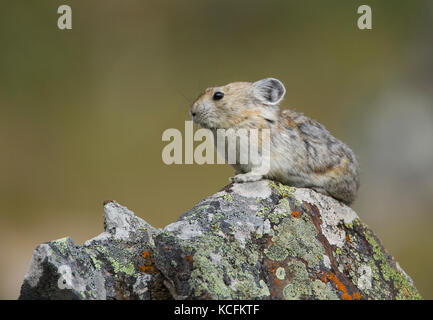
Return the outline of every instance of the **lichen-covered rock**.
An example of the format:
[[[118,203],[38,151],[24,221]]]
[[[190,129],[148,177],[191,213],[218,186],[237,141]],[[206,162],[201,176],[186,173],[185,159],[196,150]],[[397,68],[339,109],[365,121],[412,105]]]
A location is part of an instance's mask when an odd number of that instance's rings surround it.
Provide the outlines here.
[[[155,229],[113,200],[104,204],[105,232],[80,246],[66,238],[39,245],[36,249],[21,289],[20,299],[350,299],[421,299],[411,279],[384,249],[377,238],[359,219],[353,210],[337,201],[308,189],[297,189],[266,180],[256,182],[230,185],[221,191],[201,201],[177,220],[163,229]]]
[[[20,299],[170,299],[171,297],[163,283],[163,277],[155,268],[151,259],[144,253],[154,251],[153,237],[161,230],[153,228],[126,208],[116,203],[111,201],[104,204],[104,222],[105,232],[85,242],[83,246],[74,244],[70,238],[64,238],[39,245],[34,251],[31,263],[21,288]]]

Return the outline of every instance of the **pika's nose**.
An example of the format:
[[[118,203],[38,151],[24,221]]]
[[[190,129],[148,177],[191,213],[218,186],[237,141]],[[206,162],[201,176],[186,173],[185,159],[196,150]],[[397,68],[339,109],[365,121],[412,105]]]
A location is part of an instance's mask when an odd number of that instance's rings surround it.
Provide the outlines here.
[[[192,117],[195,117],[196,116],[196,112],[192,110],[190,110],[190,113]]]

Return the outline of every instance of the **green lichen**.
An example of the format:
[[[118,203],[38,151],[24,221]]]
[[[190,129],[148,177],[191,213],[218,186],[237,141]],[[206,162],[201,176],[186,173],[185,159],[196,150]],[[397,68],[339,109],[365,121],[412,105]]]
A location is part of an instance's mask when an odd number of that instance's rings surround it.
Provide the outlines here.
[[[53,245],[60,251],[62,255],[65,255],[68,247],[67,240],[68,242],[69,237],[63,237],[65,238],[58,239],[51,242],[52,244]]]
[[[355,226],[360,226],[361,224],[360,220],[357,218],[356,218],[350,222],[345,222],[344,224],[346,228],[350,229],[354,229]]]
[[[198,268],[194,270],[191,274],[191,279],[189,283],[193,291],[195,296],[198,297],[206,292],[212,292],[218,299],[231,298],[232,294],[232,290],[225,283],[223,278],[218,273],[210,272],[211,267],[208,263],[209,260],[203,257],[197,257],[194,259],[194,263]],[[200,273],[204,270],[204,274]]]
[[[123,256],[121,259],[117,259],[110,253],[106,247],[102,246],[96,246],[96,249],[100,252],[104,254],[106,258],[110,263],[113,269],[115,275],[116,277],[119,272],[122,272],[129,276],[131,276],[135,275],[135,268],[133,264],[129,259],[131,258],[131,254],[126,250],[123,251]]]
[[[252,236],[256,239],[261,239],[263,236],[264,235],[260,232],[254,231],[252,234]]]
[[[287,217],[282,220],[279,225],[274,226],[277,235],[272,237],[273,243],[265,252],[270,259],[280,261],[288,256],[301,258],[308,263],[309,267],[313,267],[319,264],[322,259],[324,253],[324,249],[320,242],[316,239],[317,231],[315,227],[308,218],[303,216],[302,218],[295,218]]]
[[[266,291],[267,287],[260,285],[256,275],[253,271],[259,260],[258,247],[249,240],[247,242],[243,248],[238,241],[228,241],[215,232],[211,231],[205,235],[197,237],[192,240],[184,241],[177,239],[182,251],[188,252],[187,244],[193,248],[192,257],[193,270],[188,282],[193,296],[198,297],[204,295],[211,294],[211,299],[251,299],[266,295]],[[215,254],[221,257],[218,263],[214,263]]]
[[[268,287],[264,281],[265,280],[260,280],[259,283],[260,284],[262,291],[261,289],[260,296],[270,296],[270,292]]]
[[[187,222],[188,221],[196,220],[197,216],[198,216],[205,210],[211,207],[209,206],[211,205],[203,205],[199,207],[194,209],[192,212],[190,212],[186,218]]]
[[[96,256],[93,251],[87,248],[85,248],[85,250],[90,258],[94,266],[97,270],[101,270],[101,263],[96,257]]]
[[[257,285],[254,277],[252,274],[246,273],[245,276],[246,276],[243,280],[236,283],[235,287],[237,291],[242,292],[242,295],[249,298],[250,299],[253,297],[262,297],[269,296],[270,294],[269,289],[264,281],[262,280],[259,281],[259,285]]]
[[[131,276],[135,273],[135,269],[133,264],[130,262],[124,264],[115,260],[113,257],[108,257],[108,259],[110,262],[114,270],[114,273],[117,274],[120,272],[123,272],[128,275]]]
[[[278,183],[278,185],[274,182],[273,181],[269,181],[269,185],[276,190],[278,194],[282,197],[288,197],[295,198],[293,194],[294,193],[296,189],[292,187],[287,186],[280,183]]]
[[[219,225],[219,224],[224,217],[224,215],[218,212],[217,211],[213,217],[210,224],[213,226],[214,224],[215,226]]]
[[[298,300],[303,298],[307,298],[313,296],[318,299],[329,300],[337,300],[338,297],[331,287],[324,283],[319,280],[312,281],[309,277],[306,265],[298,260],[292,260],[287,263],[290,283],[285,286],[283,290],[283,294],[285,299],[292,300]]]
[[[376,262],[379,266],[381,274],[384,280],[391,283],[396,291],[396,299],[405,299],[414,300],[423,299],[419,293],[413,285],[409,281],[404,273],[398,270],[395,266],[395,262],[391,261],[386,255],[381,246],[376,240],[369,230],[365,230],[365,237],[368,242],[371,246],[373,251],[373,257]]]
[[[278,224],[282,218],[286,217],[286,213],[276,212],[275,211],[268,216],[268,217],[270,221],[274,224]]]
[[[291,211],[289,202],[286,198],[282,198],[276,206],[272,213],[268,214],[269,219],[272,223],[277,224],[279,223],[281,219],[285,218]]]
[[[171,231],[165,230],[165,229],[159,233],[159,235],[166,236],[166,237],[173,236],[173,232]],[[154,235],[154,239],[156,236],[157,235]]]
[[[203,205],[199,207],[194,211],[197,213],[201,213],[202,211],[207,209],[210,208],[210,205]]]
[[[291,279],[290,283],[284,287],[283,292],[285,299],[290,300],[298,300],[305,296],[311,296],[312,292],[311,280],[309,279],[305,264],[301,262],[294,260],[287,263]]]
[[[149,230],[148,229],[144,227],[140,227],[139,230],[140,231],[144,233],[145,233]]]
[[[134,275],[135,271],[135,268],[132,262],[129,262],[125,265],[121,265],[120,269],[120,272],[124,272],[126,274],[130,276]]]
[[[328,284],[322,282],[322,281],[317,280],[312,283],[312,291],[315,297],[320,300],[338,300],[339,298],[335,292],[330,288]]]
[[[373,261],[372,259],[368,261],[368,264],[372,272],[372,279],[376,280],[380,280],[379,272],[376,265],[374,259]]]
[[[232,202],[233,201],[233,197],[229,194],[225,194],[223,198],[224,200],[228,202]]]
[[[284,280],[286,275],[285,269],[281,267],[279,267],[276,271],[275,276],[276,274],[276,277],[280,280]]]
[[[289,213],[290,211],[290,204],[288,200],[286,199],[288,198],[282,198],[284,199],[280,199],[279,202],[276,207],[277,208],[288,211]]]
[[[265,218],[267,217],[270,211],[270,209],[268,207],[264,206],[261,210],[256,213],[256,215],[260,217]]]
[[[228,202],[232,202],[233,200],[233,199],[232,195],[226,192],[224,192],[215,197],[218,198],[222,198],[226,201]]]
[[[286,248],[277,244],[271,244],[269,247],[264,250],[264,252],[268,258],[274,261],[282,261],[286,259],[288,255],[288,252]]]
[[[349,229],[353,229],[353,221],[351,222],[349,222],[345,223],[347,222],[344,223],[345,227]]]

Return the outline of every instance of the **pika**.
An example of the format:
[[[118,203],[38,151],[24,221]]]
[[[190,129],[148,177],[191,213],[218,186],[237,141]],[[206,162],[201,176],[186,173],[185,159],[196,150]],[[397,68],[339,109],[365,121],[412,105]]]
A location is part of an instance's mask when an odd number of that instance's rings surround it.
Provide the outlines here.
[[[218,129],[269,129],[270,135],[270,166],[266,173],[260,171],[259,167],[250,163],[242,164],[238,161],[232,165],[235,170],[235,176],[230,179],[235,182],[243,182],[256,181],[264,178],[278,181],[284,184],[296,187],[310,188],[318,192],[332,197],[348,205],[353,204],[360,183],[359,178],[359,165],[354,154],[350,148],[330,134],[325,127],[318,122],[298,112],[286,109],[282,110],[278,107],[284,97],[286,90],[282,82],[274,78],[268,78],[253,82],[235,82],[222,86],[208,88],[193,104],[190,111],[193,121],[202,127],[209,129],[215,134]]]

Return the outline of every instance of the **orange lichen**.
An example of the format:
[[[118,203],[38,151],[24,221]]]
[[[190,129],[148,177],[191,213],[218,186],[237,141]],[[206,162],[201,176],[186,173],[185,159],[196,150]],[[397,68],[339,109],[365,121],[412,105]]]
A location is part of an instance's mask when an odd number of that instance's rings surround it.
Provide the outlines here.
[[[185,260],[188,262],[190,262],[192,258],[192,255],[189,255],[185,257]]]
[[[278,267],[276,266],[272,266],[268,268],[268,272],[271,273],[275,273],[275,271],[276,271]]]
[[[325,272],[320,278],[320,279],[322,282],[327,283],[328,279],[327,280],[327,275]]]
[[[352,297],[348,292],[346,288],[344,285],[337,277],[334,273],[330,272],[331,273],[323,273],[323,274],[320,278],[321,281],[325,283],[329,280],[333,282],[336,286],[338,290],[342,292],[341,297],[344,300],[351,300],[355,299],[360,300],[361,298],[359,292],[355,292]]]
[[[148,272],[155,273],[157,272],[154,266],[147,266],[139,265],[139,268],[141,272],[150,273]]]
[[[300,216],[300,212],[296,211],[292,211],[292,215],[294,218],[298,218]]]
[[[346,234],[346,238],[347,242],[351,243],[349,242],[351,242],[349,235],[350,234]]]
[[[342,292],[342,298],[345,300],[352,300],[352,297],[347,293],[347,289],[346,288],[341,281],[337,278],[335,274],[331,272],[331,273],[328,274],[328,279],[332,281],[336,284],[338,290]]]
[[[149,251],[144,251],[142,252],[142,256],[145,260],[147,257],[150,253]]]

